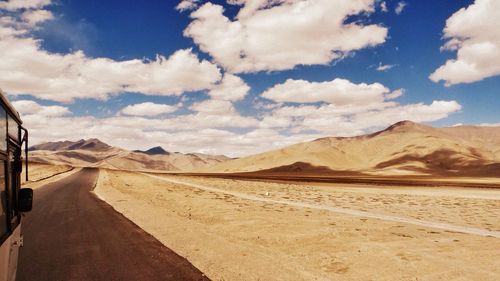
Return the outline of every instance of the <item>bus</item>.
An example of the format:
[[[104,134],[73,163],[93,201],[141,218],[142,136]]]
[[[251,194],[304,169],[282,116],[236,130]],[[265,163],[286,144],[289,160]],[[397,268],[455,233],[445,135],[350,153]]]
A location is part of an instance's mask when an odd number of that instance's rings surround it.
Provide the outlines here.
[[[28,181],[28,154],[28,131],[22,126],[22,122],[18,113],[7,99],[0,89],[0,196],[0,281],[14,281],[16,277],[18,257],[20,248],[23,244],[23,240],[21,232],[21,225],[22,213],[31,211],[32,207],[33,194],[33,190],[28,188],[21,189],[21,174],[23,166],[22,159],[22,148],[24,144],[26,171],[26,181]]]

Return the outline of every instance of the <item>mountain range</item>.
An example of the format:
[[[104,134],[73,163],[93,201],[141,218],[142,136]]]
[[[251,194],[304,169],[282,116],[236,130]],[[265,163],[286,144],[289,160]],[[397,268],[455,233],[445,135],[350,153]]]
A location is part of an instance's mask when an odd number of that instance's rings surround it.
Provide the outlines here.
[[[150,170],[222,173],[245,172],[283,173],[354,175],[419,175],[452,176],[500,177],[500,127],[462,126],[437,128],[408,121],[401,121],[379,132],[355,137],[328,137],[293,145],[280,149],[236,159],[219,155],[215,156],[197,153],[186,154],[167,151],[161,147],[155,147],[145,151],[131,151],[110,146],[96,139],[82,140],[74,142],[68,141],[52,142],[36,145],[30,148],[31,161],[53,164],[63,164],[77,166],[86,166],[133,170]]]
[[[206,172],[249,172],[258,171],[270,173],[294,173],[356,175],[362,174],[377,175],[419,175],[500,177],[500,127],[460,126],[444,128],[436,128],[408,121],[402,121],[376,133],[354,137],[329,137],[293,145],[280,149],[220,163],[205,169]]]
[[[115,169],[149,171],[147,170],[176,171],[190,171],[213,165],[231,159],[221,155],[210,155],[198,153],[193,153],[185,154],[177,152],[170,153],[161,147],[155,147],[145,151],[138,150],[132,151],[111,146],[97,139],[94,138],[85,140],[49,142],[36,145],[29,148],[29,156],[31,162],[35,162],[56,165],[69,165],[79,167],[97,167]]]

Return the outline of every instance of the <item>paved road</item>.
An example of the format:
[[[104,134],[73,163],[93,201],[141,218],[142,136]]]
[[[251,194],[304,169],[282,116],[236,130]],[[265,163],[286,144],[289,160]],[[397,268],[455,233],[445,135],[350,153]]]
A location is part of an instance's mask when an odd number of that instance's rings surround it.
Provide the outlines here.
[[[33,211],[27,214],[23,219],[24,246],[21,250],[18,271],[17,281],[26,281],[103,280],[109,281],[120,280],[143,280],[148,281],[163,280],[208,280],[203,274],[186,260],[164,246],[153,237],[145,232],[120,214],[114,211],[111,206],[99,200],[90,192],[94,186],[99,170],[86,168],[70,176],[35,190],[35,199]]]

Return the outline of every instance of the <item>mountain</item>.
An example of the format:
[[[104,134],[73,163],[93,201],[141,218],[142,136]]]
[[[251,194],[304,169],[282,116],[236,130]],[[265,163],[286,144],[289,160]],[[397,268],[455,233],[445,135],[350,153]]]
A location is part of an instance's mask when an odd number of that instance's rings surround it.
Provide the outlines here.
[[[154,147],[147,150],[146,151],[136,150],[134,152],[142,153],[150,155],[169,155],[170,153],[162,148],[161,146],[156,146],[158,147]]]
[[[79,167],[98,167],[114,169],[147,171],[151,170],[160,171],[190,171],[221,163],[230,159],[224,156],[218,155],[195,154],[169,153],[159,146],[145,151],[131,151],[111,146],[97,139],[87,139],[89,140],[49,142],[33,146],[29,149],[30,161],[35,162],[57,165],[69,165]]]
[[[111,146],[96,139],[81,140],[74,142],[68,141],[52,142],[36,145],[29,149],[31,161],[52,164],[98,167],[129,170],[196,171],[225,173],[236,172],[286,173],[320,175],[343,175],[347,176],[366,175],[422,175],[447,176],[500,177],[500,127],[461,126],[444,128],[436,128],[408,121],[403,121],[390,126],[384,130],[370,134],[353,137],[328,137],[293,145],[280,149],[237,159],[232,159],[219,155],[209,155],[198,153],[170,153],[161,147],[155,147],[145,151],[131,151]]]
[[[94,138],[86,140],[82,139],[76,142],[68,141],[49,142],[41,144],[36,145],[29,148],[29,151],[45,150],[52,151],[75,150],[82,149],[86,150],[101,151],[107,150],[111,148],[108,144],[104,143],[97,139]]]
[[[463,126],[444,128],[436,128],[408,121],[402,121],[376,133],[354,137],[327,137],[308,142],[293,145],[280,149],[225,162],[206,168],[205,172],[246,172],[259,171],[269,173],[296,173],[352,175],[357,174],[386,175],[419,175],[500,177],[500,127]]]

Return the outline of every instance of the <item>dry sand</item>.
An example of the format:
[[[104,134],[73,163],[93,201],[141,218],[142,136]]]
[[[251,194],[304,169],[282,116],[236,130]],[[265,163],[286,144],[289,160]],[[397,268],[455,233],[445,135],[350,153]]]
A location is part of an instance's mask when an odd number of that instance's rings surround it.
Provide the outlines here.
[[[29,172],[28,170],[29,178],[28,182],[25,181],[25,173],[26,171],[24,167],[21,176],[21,183],[22,187],[37,188],[51,182],[56,181],[60,179],[70,175],[81,169],[75,168],[65,165],[53,165],[34,163],[29,163]]]
[[[328,208],[337,208],[482,230],[497,234],[500,230],[500,190],[492,189],[385,187],[322,185],[303,185],[208,178],[161,176],[166,179],[190,184],[171,183],[159,177],[129,172],[102,170],[95,192],[112,206],[179,254],[185,257],[214,280],[500,280],[500,238],[460,233],[407,223],[355,216],[328,210]],[[250,200],[230,194],[235,193],[263,199],[262,201]],[[325,209],[299,207],[300,204],[325,206]],[[275,201],[291,202],[295,204],[283,204]],[[213,188],[204,190],[193,186]]]

